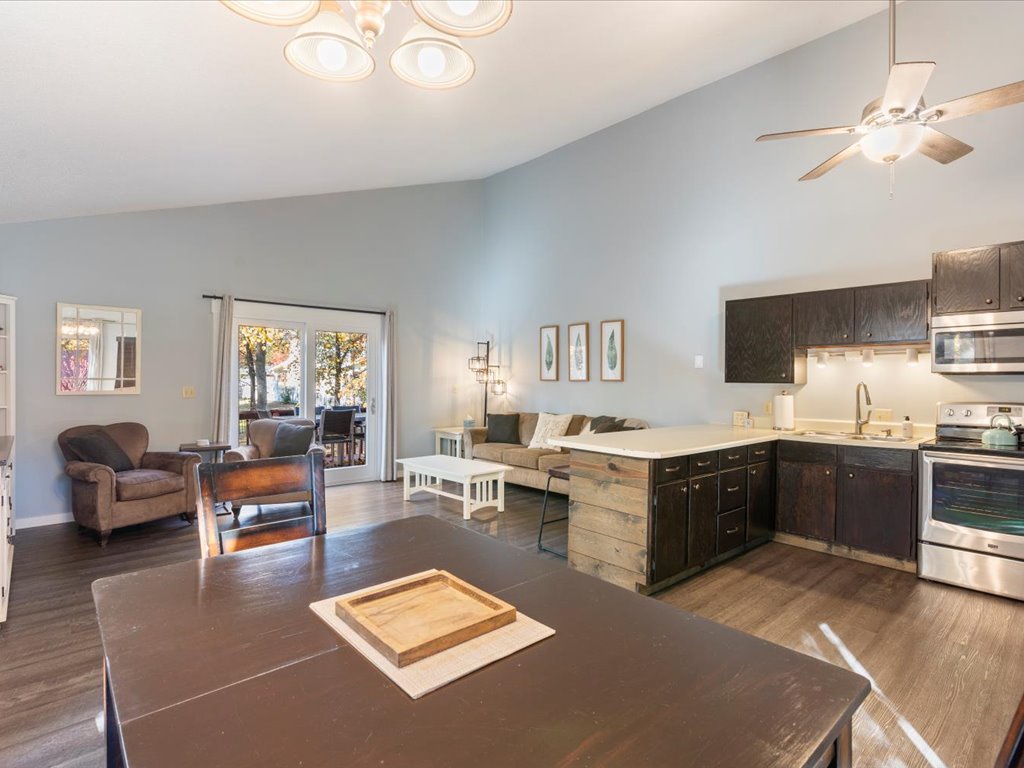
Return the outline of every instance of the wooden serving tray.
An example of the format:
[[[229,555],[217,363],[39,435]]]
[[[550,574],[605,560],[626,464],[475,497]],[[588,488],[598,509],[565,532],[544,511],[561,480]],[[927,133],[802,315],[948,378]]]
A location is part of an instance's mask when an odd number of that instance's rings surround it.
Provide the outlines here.
[[[512,623],[516,620],[516,608],[476,588],[445,571],[434,569],[392,582],[383,587],[372,587],[338,599],[335,604],[335,614],[392,663],[400,668]]]

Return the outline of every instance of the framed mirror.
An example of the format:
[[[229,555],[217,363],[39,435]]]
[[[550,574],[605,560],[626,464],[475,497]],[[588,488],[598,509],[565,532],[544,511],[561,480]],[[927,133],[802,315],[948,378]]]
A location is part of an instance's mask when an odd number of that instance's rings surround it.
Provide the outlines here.
[[[56,362],[56,394],[61,395],[116,395],[139,394],[141,382],[141,310],[136,308],[121,308],[59,303],[57,307]]]

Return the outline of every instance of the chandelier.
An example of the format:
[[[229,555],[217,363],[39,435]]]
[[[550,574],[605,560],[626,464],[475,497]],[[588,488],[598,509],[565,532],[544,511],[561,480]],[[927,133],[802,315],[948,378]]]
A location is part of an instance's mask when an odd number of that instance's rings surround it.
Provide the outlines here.
[[[284,48],[285,59],[296,69],[306,75],[333,82],[352,82],[369,77],[376,65],[371,50],[383,31],[392,3],[388,0],[350,0],[354,21],[346,19],[340,0],[220,0],[223,5],[247,19],[272,26],[299,26]],[[402,0],[402,4],[411,7],[417,18],[387,59],[394,74],[403,81],[425,89],[451,89],[472,79],[476,67],[472,56],[463,48],[459,38],[479,37],[493,33],[506,24],[512,12],[512,0]]]

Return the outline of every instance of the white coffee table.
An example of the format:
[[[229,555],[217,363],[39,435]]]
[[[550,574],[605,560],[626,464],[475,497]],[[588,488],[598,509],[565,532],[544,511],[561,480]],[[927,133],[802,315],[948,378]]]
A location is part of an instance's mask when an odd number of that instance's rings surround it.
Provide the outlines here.
[[[403,476],[404,500],[409,502],[411,493],[421,491],[462,501],[464,520],[470,520],[473,510],[496,505],[499,513],[504,511],[504,473],[512,467],[506,465],[445,455],[436,455],[401,459],[397,460],[404,468]],[[442,490],[442,479],[462,484],[462,495]],[[473,492],[475,486],[475,499]]]

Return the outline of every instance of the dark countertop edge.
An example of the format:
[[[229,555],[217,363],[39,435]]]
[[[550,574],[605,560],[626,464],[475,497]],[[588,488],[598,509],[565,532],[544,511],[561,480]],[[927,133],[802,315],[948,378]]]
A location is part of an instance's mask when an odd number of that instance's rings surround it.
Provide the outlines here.
[[[6,466],[10,459],[10,455],[13,451],[14,439],[14,435],[0,435],[0,466]]]

